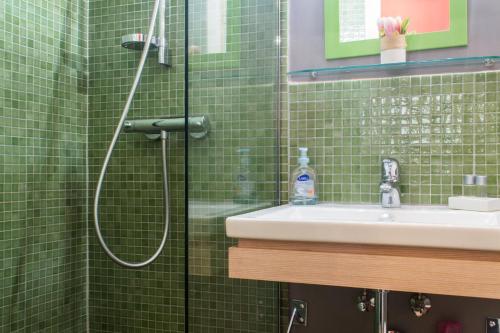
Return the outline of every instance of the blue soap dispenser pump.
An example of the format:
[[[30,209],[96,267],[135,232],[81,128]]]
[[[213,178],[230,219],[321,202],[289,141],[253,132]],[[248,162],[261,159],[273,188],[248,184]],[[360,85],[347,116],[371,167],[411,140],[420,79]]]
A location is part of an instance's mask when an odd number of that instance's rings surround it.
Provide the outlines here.
[[[303,147],[299,148],[300,155],[298,159],[299,166],[294,170],[290,178],[289,193],[289,200],[292,205],[314,205],[318,203],[317,178],[315,170],[309,166],[309,157],[307,156],[308,148]]]

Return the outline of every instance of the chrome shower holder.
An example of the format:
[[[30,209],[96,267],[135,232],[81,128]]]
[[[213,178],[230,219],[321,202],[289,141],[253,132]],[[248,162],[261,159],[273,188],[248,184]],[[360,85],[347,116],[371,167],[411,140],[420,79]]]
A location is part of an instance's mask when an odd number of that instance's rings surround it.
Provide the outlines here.
[[[148,37],[147,35],[140,32],[123,36],[122,37],[122,46],[127,49],[137,51],[143,51]],[[148,48],[152,51],[158,51],[158,63],[165,66],[170,67],[170,62],[168,48],[166,41],[162,43],[162,39],[158,37],[154,36],[151,39],[151,44]],[[162,46],[163,43],[166,46]]]
[[[158,17],[159,24],[158,25],[158,37],[152,36],[149,50],[158,50],[158,60],[159,64],[169,67],[171,66],[168,48],[168,43],[166,37],[166,0],[159,0]],[[139,33],[127,34],[129,35],[122,36],[122,47],[133,50],[142,51],[146,44],[148,38],[148,34]]]
[[[142,33],[135,33],[122,36],[122,42],[121,44],[124,48],[136,51],[143,51],[144,47],[147,40],[147,35]],[[159,59],[158,62],[163,65],[169,67],[171,66],[169,58],[168,46],[166,40],[160,38],[155,36],[153,36],[151,41],[150,50],[157,50]]]
[[[144,48],[147,39],[147,35],[142,33],[132,33],[134,34],[130,34],[122,36],[122,44],[121,42],[122,47],[133,50],[138,51],[142,51]],[[158,49],[159,45],[159,39],[155,36],[153,36],[152,39],[150,49],[153,50]]]

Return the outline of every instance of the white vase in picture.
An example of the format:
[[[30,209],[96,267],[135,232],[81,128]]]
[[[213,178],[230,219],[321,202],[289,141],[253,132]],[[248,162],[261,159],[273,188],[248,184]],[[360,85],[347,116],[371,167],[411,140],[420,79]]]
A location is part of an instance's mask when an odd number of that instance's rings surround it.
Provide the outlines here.
[[[382,64],[406,62],[406,47],[407,47],[405,35],[396,34],[391,36],[385,36],[381,38],[381,62]]]

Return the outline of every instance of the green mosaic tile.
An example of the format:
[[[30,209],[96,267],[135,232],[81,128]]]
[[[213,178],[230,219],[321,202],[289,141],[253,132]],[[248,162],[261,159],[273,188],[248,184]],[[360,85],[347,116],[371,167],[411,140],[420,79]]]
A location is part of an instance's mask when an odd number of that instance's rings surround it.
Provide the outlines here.
[[[160,258],[151,266],[140,270],[123,269],[110,261],[97,242],[92,224],[89,247],[90,257],[90,297],[89,302],[90,332],[184,332],[184,143],[182,134],[172,134],[169,139],[168,161],[169,165],[171,217],[169,241]],[[100,204],[102,232],[110,247],[119,257],[131,261],[145,260],[157,249],[163,229],[163,200],[160,143],[150,141],[140,134],[123,134],[116,148],[108,171]],[[92,196],[104,156],[129,91],[140,53],[127,50],[120,46],[122,35],[144,31],[147,27],[152,1],[105,1],[91,0],[90,5],[89,65],[90,69],[89,86],[89,177]],[[172,68],[168,70],[157,65],[155,57],[151,56],[147,63],[130,115],[130,119],[166,116],[184,116],[183,91],[183,36],[181,30],[184,12],[182,2],[170,1],[167,30],[172,58]]]
[[[0,219],[2,226],[0,233],[0,265],[2,272],[0,279],[0,332],[84,332],[86,325],[86,217],[86,168],[87,96],[86,75],[87,71],[86,42],[87,3],[83,1],[36,2],[20,0],[0,2],[0,124]]]
[[[400,160],[402,173],[401,183],[403,203],[420,204],[447,204],[447,197],[461,193],[462,176],[467,173],[485,174],[490,177],[489,195],[500,196],[495,180],[498,176],[497,164],[499,160],[497,133],[500,105],[496,98],[498,90],[498,71],[472,74],[451,74],[366,80],[367,81],[323,82],[291,85],[289,89],[289,108],[281,111],[289,116],[289,165],[294,168],[298,146],[306,146],[310,148],[312,163],[316,166],[321,177],[320,188],[322,201],[362,203],[378,203],[379,164],[382,157],[391,156]],[[286,172],[281,181],[286,182]],[[370,90],[362,91],[369,86]]]
[[[403,202],[415,204],[445,204],[448,196],[461,193],[461,175],[473,172],[489,175],[488,194],[498,197],[499,72],[455,74],[301,84],[287,84],[287,39],[281,39],[281,155],[276,157],[276,28],[276,4],[269,1],[233,2],[229,8],[228,48],[225,55],[192,55],[190,70],[189,115],[208,114],[214,127],[208,139],[189,142],[189,193],[184,193],[184,136],[172,134],[169,145],[172,216],[170,242],[158,262],[146,269],[134,272],[117,267],[103,254],[89,225],[89,299],[86,299],[86,177],[90,178],[89,204],[102,159],[126,97],[139,55],[120,48],[121,35],[146,29],[151,2],[143,0],[112,1],[80,0],[41,6],[23,1],[3,1],[0,5],[0,69],[9,75],[0,84],[0,120],[7,126],[0,127],[1,167],[0,217],[6,226],[1,232],[2,265],[7,268],[2,276],[1,331],[85,331],[87,318],[94,332],[184,332],[186,319],[192,332],[274,332],[278,321],[278,288],[276,284],[227,279],[226,250],[234,242],[224,237],[224,216],[274,203],[276,186],[275,163],[281,161],[280,178],[282,201],[286,202],[289,171],[295,164],[297,146],[307,145],[320,175],[320,194],[323,201],[377,203],[381,156],[392,156],[401,160]],[[112,160],[101,202],[104,235],[117,254],[130,260],[141,260],[154,251],[162,229],[162,194],[158,143],[146,141],[141,135],[123,135]],[[171,1],[168,20],[173,69],[160,69],[153,58],[149,60],[130,117],[184,116],[184,2]],[[241,148],[249,149],[248,172],[257,194],[243,202],[237,200],[237,178],[242,166]],[[185,195],[189,195],[189,286],[184,286]],[[193,20],[190,42],[204,48],[204,20]],[[203,17],[203,1],[192,0],[190,18]],[[286,35],[287,13],[285,0],[281,2],[281,34]],[[184,318],[184,288],[189,287],[190,317]],[[281,317],[286,319],[286,286],[282,286]],[[19,43],[19,36],[27,36],[26,43]],[[86,174],[87,152],[89,169]]]

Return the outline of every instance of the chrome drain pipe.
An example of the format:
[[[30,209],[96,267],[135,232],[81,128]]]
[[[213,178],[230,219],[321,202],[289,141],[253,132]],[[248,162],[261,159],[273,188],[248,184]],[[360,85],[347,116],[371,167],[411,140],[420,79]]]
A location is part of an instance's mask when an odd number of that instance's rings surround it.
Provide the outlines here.
[[[387,297],[388,291],[384,290],[377,290],[375,296],[375,328],[374,333],[388,333],[387,330]]]

